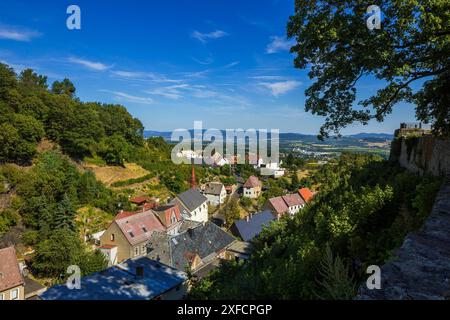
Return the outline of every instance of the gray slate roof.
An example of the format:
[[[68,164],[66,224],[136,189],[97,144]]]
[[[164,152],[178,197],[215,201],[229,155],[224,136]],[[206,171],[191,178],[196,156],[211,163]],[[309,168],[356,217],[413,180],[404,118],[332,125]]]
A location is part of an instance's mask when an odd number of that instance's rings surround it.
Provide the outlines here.
[[[208,200],[201,192],[196,189],[192,188],[178,195],[177,198],[188,210],[192,211]]]
[[[245,241],[249,241],[258,235],[262,230],[264,226],[267,226],[275,219],[273,215],[270,210],[267,210],[262,212],[254,214],[249,220],[243,219],[235,221],[231,229],[233,233],[237,236],[241,237]]]
[[[190,261],[197,253],[206,264],[211,259],[215,258],[216,254],[227,247],[235,241],[234,237],[229,234],[211,222],[207,222],[203,224],[199,223],[194,227],[187,230],[175,236],[171,236],[163,233],[154,233],[151,238],[148,247],[150,252],[147,257],[151,259],[158,260],[175,268],[184,271],[186,266],[190,265]]]
[[[188,279],[185,273],[144,257],[127,260],[120,264],[81,278],[81,290],[70,290],[65,284],[52,287],[40,295],[41,299],[46,300],[150,300],[159,296],[165,292],[182,284]],[[138,277],[135,270],[138,266],[143,268],[144,273],[142,277]]]

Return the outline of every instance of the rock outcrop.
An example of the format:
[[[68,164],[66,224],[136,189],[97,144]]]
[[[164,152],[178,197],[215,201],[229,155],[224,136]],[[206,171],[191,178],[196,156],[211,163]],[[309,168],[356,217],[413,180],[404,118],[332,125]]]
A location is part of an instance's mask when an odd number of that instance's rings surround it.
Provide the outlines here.
[[[409,171],[421,174],[430,174],[436,176],[445,176],[450,174],[450,140],[444,140],[438,139],[430,135],[425,135],[421,137],[399,137],[394,140],[391,155],[391,159],[397,162],[403,167],[409,170]]]

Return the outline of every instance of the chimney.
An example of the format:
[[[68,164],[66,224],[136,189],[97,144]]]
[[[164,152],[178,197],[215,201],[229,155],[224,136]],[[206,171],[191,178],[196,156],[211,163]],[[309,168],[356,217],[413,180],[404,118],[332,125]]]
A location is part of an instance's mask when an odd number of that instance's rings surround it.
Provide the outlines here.
[[[144,276],[144,267],[142,266],[136,266],[136,278],[143,278]]]

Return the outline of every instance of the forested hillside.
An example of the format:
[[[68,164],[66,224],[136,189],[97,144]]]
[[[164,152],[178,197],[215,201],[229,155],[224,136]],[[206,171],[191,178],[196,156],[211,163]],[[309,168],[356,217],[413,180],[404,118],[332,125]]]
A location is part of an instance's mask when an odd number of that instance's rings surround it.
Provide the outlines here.
[[[370,265],[381,265],[390,257],[393,250],[399,247],[407,233],[418,228],[429,213],[440,185],[439,179],[428,177],[421,177],[404,171],[394,164],[375,156],[343,154],[338,161],[329,163],[311,177],[311,182],[320,187],[320,192],[309,206],[292,219],[284,219],[276,222],[264,230],[254,242],[251,256],[248,262],[227,262],[209,276],[195,285],[191,293],[191,299],[350,299],[355,296],[357,286],[366,276],[366,268]]]
[[[192,168],[187,165],[175,166],[170,159],[171,146],[163,139],[155,137],[144,140],[141,121],[132,117],[123,106],[117,105],[83,102],[76,97],[76,88],[68,79],[48,85],[47,78],[27,69],[18,75],[8,65],[0,64],[0,247],[14,244],[20,255],[25,257],[32,274],[47,284],[60,281],[67,277],[66,268],[73,264],[80,266],[84,275],[105,268],[104,257],[86,244],[84,237],[95,227],[108,225],[120,209],[130,210],[129,196],[135,192],[129,185],[145,182],[153,188],[147,192],[156,195],[163,188],[170,197],[188,188]],[[86,169],[87,162],[107,169],[107,166],[122,166],[131,161],[149,173],[141,178],[116,182],[109,188],[99,181],[91,170]],[[199,181],[207,175],[219,175],[216,171],[198,166],[196,174]]]
[[[3,246],[14,244],[20,253],[32,253],[27,256],[28,265],[35,276],[44,277],[52,281],[65,279],[67,266],[74,264],[80,266],[84,275],[106,267],[103,256],[86,245],[83,240],[85,223],[92,224],[95,219],[111,220],[118,210],[129,208],[128,195],[110,190],[96,179],[91,171],[83,169],[82,160],[87,158],[96,159],[104,164],[121,165],[136,158],[157,161],[161,158],[167,159],[168,151],[158,144],[158,138],[146,143],[143,138],[143,127],[140,121],[132,117],[124,106],[81,102],[75,95],[76,89],[68,79],[48,85],[46,77],[37,74],[31,70],[25,70],[18,75],[7,65],[0,64],[0,242]]]

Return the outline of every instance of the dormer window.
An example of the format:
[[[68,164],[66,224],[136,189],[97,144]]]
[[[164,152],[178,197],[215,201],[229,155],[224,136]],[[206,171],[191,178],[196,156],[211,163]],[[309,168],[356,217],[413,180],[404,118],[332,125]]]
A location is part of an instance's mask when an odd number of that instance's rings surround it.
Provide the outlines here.
[[[171,224],[173,224],[177,222],[177,220],[176,215],[174,211],[172,211],[171,217],[170,221],[171,219]]]
[[[132,239],[133,238],[134,238],[135,235],[134,234],[132,231],[130,231],[128,232]]]
[[[144,233],[147,233],[148,231],[146,227],[144,226],[142,226],[142,231],[143,229]]]

